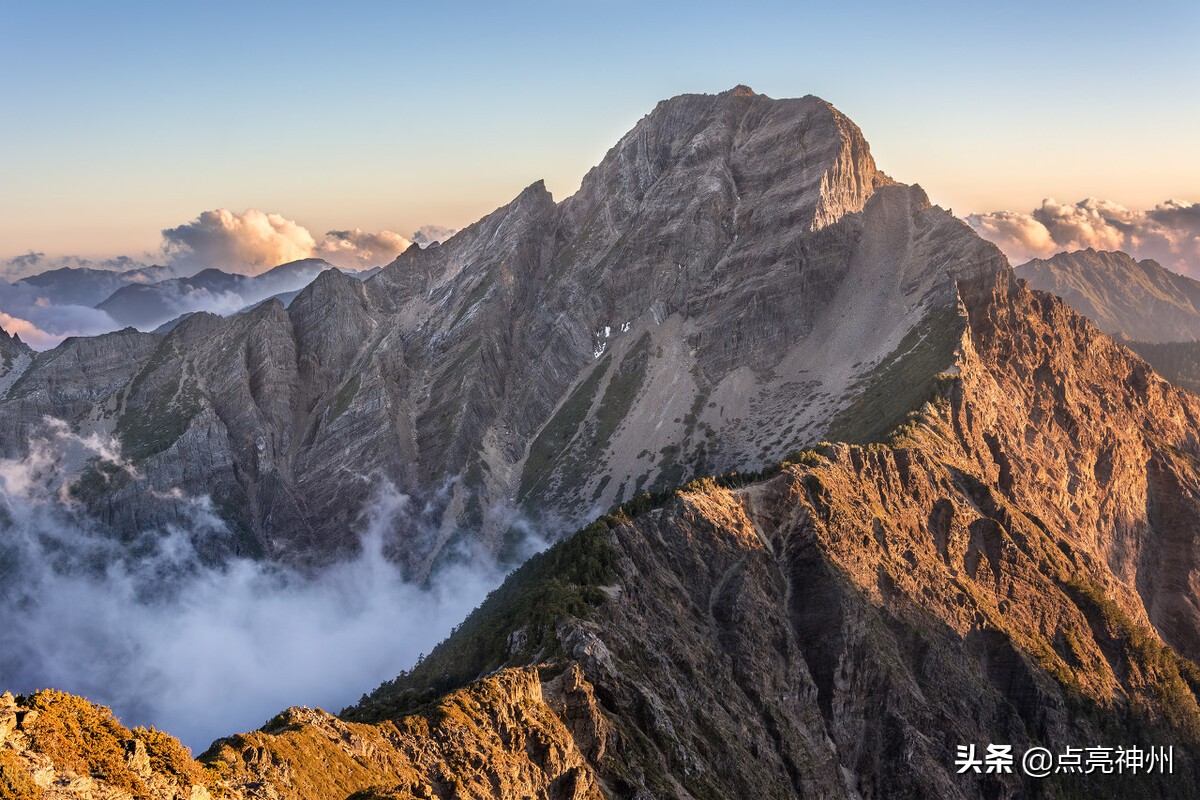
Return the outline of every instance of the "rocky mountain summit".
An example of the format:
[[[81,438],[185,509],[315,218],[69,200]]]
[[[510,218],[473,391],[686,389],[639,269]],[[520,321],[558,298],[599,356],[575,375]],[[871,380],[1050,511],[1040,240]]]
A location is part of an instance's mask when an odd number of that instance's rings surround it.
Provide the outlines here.
[[[686,95],[663,102],[633,128],[585,178],[577,194],[556,204],[540,182],[437,248],[412,248],[366,283],[326,270],[287,307],[270,302],[228,319],[195,313],[165,335],[124,331],[92,339],[75,339],[39,356],[0,399],[0,455],[20,455],[45,416],[64,419],[81,432],[116,436],[134,471],[93,464],[75,496],[113,529],[167,524],[181,513],[172,494],[211,495],[231,534],[221,547],[301,563],[326,561],[355,547],[355,525],[381,484],[414,497],[423,517],[397,534],[396,554],[418,576],[461,542],[478,542],[498,552],[524,519],[535,518],[552,536],[644,491],[666,488],[694,475],[758,468],[824,436],[868,439],[891,426],[913,398],[879,391],[879,382],[916,343],[943,342],[945,322],[958,308],[954,280],[998,272],[1003,256],[913,187],[898,186],[877,169],[859,129],[829,104],[814,97],[776,101],[740,87],[720,95]]]

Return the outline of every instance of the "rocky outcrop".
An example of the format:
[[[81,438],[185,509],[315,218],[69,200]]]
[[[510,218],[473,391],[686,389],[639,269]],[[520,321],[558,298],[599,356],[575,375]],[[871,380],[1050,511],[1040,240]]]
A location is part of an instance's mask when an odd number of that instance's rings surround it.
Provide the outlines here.
[[[21,453],[32,422],[46,415],[66,419],[81,431],[115,435],[138,469],[128,482],[82,481],[105,490],[84,498],[93,513],[117,527],[161,525],[178,514],[169,492],[212,495],[231,531],[223,546],[297,562],[326,561],[355,547],[355,523],[381,484],[417,497],[422,518],[398,530],[394,549],[414,574],[425,574],[454,540],[468,536],[499,552],[518,517],[537,517],[548,530],[564,530],[640,493],[714,471],[757,468],[829,433],[830,422],[857,402],[868,379],[919,329],[925,342],[956,306],[953,279],[1002,269],[1003,256],[913,187],[897,186],[877,169],[859,129],[817,97],[776,101],[740,87],[720,95],[686,95],[663,102],[629,132],[585,178],[577,194],[556,204],[540,182],[437,248],[412,248],[365,284],[328,270],[285,309],[270,303],[225,321],[198,314],[151,341],[122,334],[97,348],[96,363],[120,363],[125,380],[99,385],[87,375],[60,375],[48,359],[0,400],[0,453]],[[143,350],[130,365],[120,347],[136,341]]]
[[[0,327],[0,398],[15,383],[29,366],[32,361],[33,351],[16,335],[10,335]]]
[[[59,692],[43,691],[26,698],[0,695],[0,797],[10,800],[49,798],[56,800],[208,800],[212,797],[245,800],[376,798],[474,798],[568,800],[599,800],[605,796],[589,763],[604,757],[611,733],[589,685],[577,668],[550,670],[541,677],[536,669],[509,669],[447,696],[428,711],[379,725],[351,724],[320,710],[295,708],[282,712],[258,731],[219,740],[197,761],[171,736],[149,728],[125,729],[107,709]]]
[[[492,798],[511,800],[536,797],[548,800],[597,800],[605,796],[588,762],[603,757],[609,732],[588,685],[576,667],[543,680],[533,668],[502,671],[458,692],[451,693],[427,712],[375,725],[347,722],[321,711],[291,708],[268,723],[261,731],[220,740],[201,758],[227,776],[227,785],[249,798],[305,798],[311,800],[342,798]]]
[[[94,706],[84,700],[54,691],[41,691],[29,697],[14,698],[9,692],[0,696],[0,796],[8,800],[134,800],[209,800],[218,777],[195,762],[178,742],[157,730],[140,728],[130,731],[117,722],[106,708]]]
[[[1152,260],[1137,261],[1125,253],[1089,250],[1060,253],[1048,259],[1035,259],[1016,268],[1017,274],[1028,281],[1033,288],[1056,294],[1106,332],[1118,338],[1155,343],[1200,340],[1200,283],[1171,271]]]

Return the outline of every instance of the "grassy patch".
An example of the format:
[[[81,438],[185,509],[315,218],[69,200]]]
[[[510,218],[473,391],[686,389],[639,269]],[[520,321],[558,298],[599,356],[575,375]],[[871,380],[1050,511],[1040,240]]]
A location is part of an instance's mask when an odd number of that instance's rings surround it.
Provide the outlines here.
[[[6,750],[0,750],[0,800],[38,800],[45,796],[26,771],[21,761],[14,752]]]
[[[601,519],[526,562],[509,576],[454,632],[414,668],[363,697],[358,705],[343,712],[343,717],[357,721],[376,721],[405,715],[499,667],[526,663],[557,653],[556,624],[565,617],[585,617],[607,597],[599,588],[616,580],[616,554],[607,537],[613,520]]]
[[[1097,584],[1073,579],[1065,588],[1091,622],[1098,640],[1111,637],[1124,649],[1124,660],[1131,668],[1135,666],[1141,671],[1140,677],[1152,699],[1156,702],[1152,705],[1134,702],[1135,711],[1151,722],[1163,722],[1192,742],[1200,742],[1200,706],[1196,700],[1200,695],[1200,667],[1177,654],[1174,650],[1164,644],[1150,631],[1133,620]],[[1162,717],[1151,713],[1155,707]]]
[[[341,416],[347,410],[359,391],[361,382],[359,374],[355,374],[352,378],[343,385],[331,401],[331,410],[327,420],[331,422]]]
[[[171,334],[155,350],[151,357],[130,383],[125,410],[117,422],[114,432],[122,444],[122,454],[136,463],[167,450],[181,437],[201,408],[201,393],[197,380],[187,377],[184,362],[178,361],[174,366],[179,375],[155,375],[171,366],[172,358],[177,354]]]
[[[108,708],[94,705],[81,698],[52,690],[44,690],[30,697],[27,704],[39,714],[38,718],[28,729],[32,749],[49,757],[58,770],[64,769],[101,779],[116,788],[128,791],[136,796],[147,796],[146,788],[141,778],[130,770],[124,757],[124,744],[130,733],[113,718]]]
[[[829,438],[850,443],[867,443],[880,441],[905,421],[908,414],[936,396],[937,374],[951,367],[965,324],[955,308],[945,308],[931,312],[905,336],[897,348],[876,367],[858,386],[859,392],[851,404],[835,418],[830,427]]]
[[[191,378],[181,378],[179,384],[166,383],[153,392],[137,410],[127,408],[118,421],[114,431],[122,445],[122,455],[137,463],[167,450],[186,432],[191,422],[201,411],[201,394],[197,383]]]
[[[618,427],[626,418],[644,382],[647,366],[647,354],[651,335],[646,331],[623,357],[619,367],[610,379],[597,412],[597,431],[590,449],[594,451],[602,451],[606,446]]]
[[[593,369],[539,433],[532,443],[523,470],[518,496],[519,501],[526,499],[549,475],[559,454],[564,450],[576,433],[592,405],[602,377],[611,360],[605,356]]]
[[[453,321],[450,326],[451,329],[455,328],[477,303],[483,299],[492,285],[492,276],[489,274],[484,276],[474,288],[468,297]]]
[[[133,736],[142,741],[146,749],[151,768],[157,772],[183,778],[185,783],[204,784],[210,781],[212,777],[192,756],[189,750],[173,737],[155,728],[136,727],[132,731]]]

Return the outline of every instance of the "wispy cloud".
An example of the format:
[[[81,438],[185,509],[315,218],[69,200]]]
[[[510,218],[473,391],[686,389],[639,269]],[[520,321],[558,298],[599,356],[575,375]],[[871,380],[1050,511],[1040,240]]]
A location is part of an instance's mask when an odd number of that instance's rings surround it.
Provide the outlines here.
[[[11,335],[19,335],[24,342],[35,350],[44,350],[52,348],[70,336],[90,336],[109,332],[119,327],[106,312],[84,306],[35,304],[26,306],[19,315],[0,310],[0,327]]]
[[[1060,203],[1050,197],[1030,213],[1003,211],[969,215],[966,220],[979,234],[997,244],[1017,265],[1032,258],[1047,257],[1061,251],[1090,248],[1101,250],[1122,250],[1139,259],[1152,259],[1177,272],[1200,278],[1200,204],[1173,200],[1167,201],[1147,211],[1132,210],[1113,202],[1091,198],[1072,204]]]
[[[457,229],[444,226],[434,225],[424,225],[413,234],[412,240],[421,247],[423,248],[433,243],[443,243],[448,239],[457,233]]]

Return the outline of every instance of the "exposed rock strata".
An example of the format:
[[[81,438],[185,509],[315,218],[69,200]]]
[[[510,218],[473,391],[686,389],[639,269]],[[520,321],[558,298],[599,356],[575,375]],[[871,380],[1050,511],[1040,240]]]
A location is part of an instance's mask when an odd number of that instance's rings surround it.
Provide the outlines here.
[[[942,375],[937,396],[883,446],[826,445],[770,480],[733,491],[701,482],[663,509],[614,526],[604,535],[615,555],[615,574],[593,612],[558,624],[541,657],[558,650],[581,667],[618,734],[596,769],[613,797],[794,796],[1026,797],[1040,792],[1130,797],[1191,796],[1197,791],[1200,722],[1195,575],[1200,401],[1174,388],[1058,300],[1002,277],[961,284],[966,320],[955,366]],[[1058,749],[1104,742],[1176,745],[1176,773],[1166,777],[1061,776],[1039,784],[1018,775],[958,776],[951,765],[957,744],[990,742]],[[463,651],[453,638],[430,659],[350,712],[357,718],[385,717],[444,681]],[[509,648],[508,664],[530,656],[519,648]],[[502,609],[485,607],[480,613],[503,620]],[[473,637],[485,618],[457,635]]]

